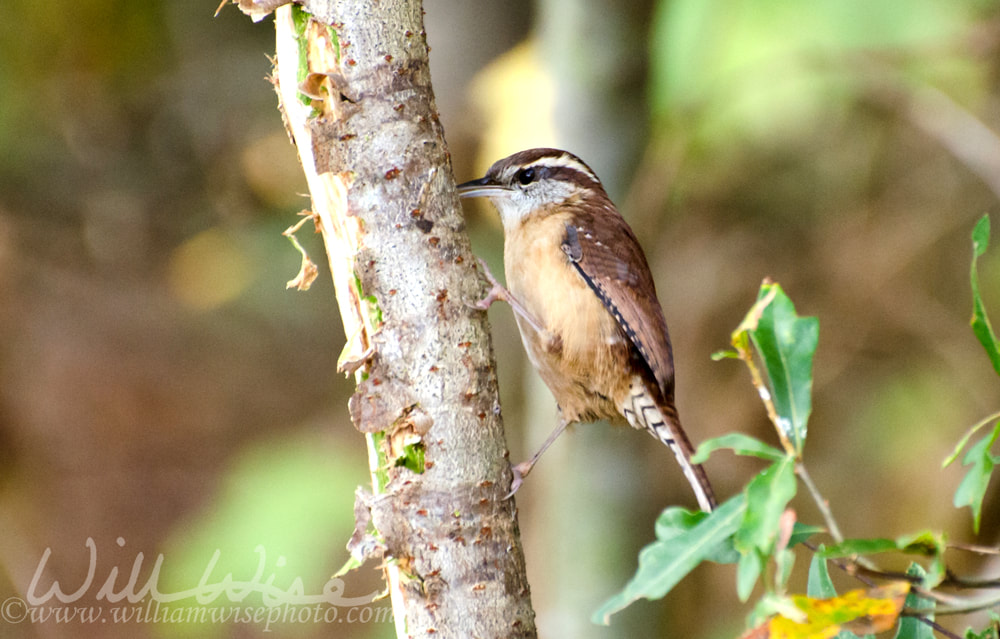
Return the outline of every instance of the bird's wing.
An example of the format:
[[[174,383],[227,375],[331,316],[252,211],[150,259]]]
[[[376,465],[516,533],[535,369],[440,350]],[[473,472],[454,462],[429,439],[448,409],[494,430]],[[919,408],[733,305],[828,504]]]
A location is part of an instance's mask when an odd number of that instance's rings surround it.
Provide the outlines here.
[[[601,212],[589,215],[582,211],[566,224],[566,232],[561,247],[567,257],[614,318],[635,347],[654,378],[665,399],[673,400],[674,375],[671,345],[664,316],[656,295],[654,283],[644,254],[633,231],[609,203]]]

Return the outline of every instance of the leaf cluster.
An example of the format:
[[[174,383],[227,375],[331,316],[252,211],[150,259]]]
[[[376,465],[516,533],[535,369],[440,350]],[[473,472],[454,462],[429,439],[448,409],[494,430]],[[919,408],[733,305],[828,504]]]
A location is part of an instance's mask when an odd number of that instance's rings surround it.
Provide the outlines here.
[[[926,639],[936,634],[958,637],[935,622],[935,615],[990,609],[994,615],[993,625],[978,632],[967,630],[967,639],[996,637],[996,612],[1000,607],[1000,598],[974,599],[941,591],[945,589],[974,590],[999,587],[999,580],[970,580],[955,575],[946,567],[945,552],[954,549],[940,532],[923,531],[895,538],[845,538],[829,505],[809,475],[803,457],[811,406],[813,358],[819,339],[818,318],[797,316],[793,303],[777,283],[764,280],[756,301],[731,336],[732,349],[715,354],[714,359],[738,359],[744,363],[774,427],[780,447],[740,433],[731,433],[702,443],[692,460],[699,463],[721,448],[768,463],[742,490],[709,514],[670,507],[656,521],[656,540],[640,552],[638,570],[624,588],[596,611],[592,620],[607,625],[612,615],[641,598],[660,599],[703,561],[735,565],[735,587],[740,600],[747,601],[761,582],[765,589],[748,620],[745,638],[852,638],[895,629],[896,639]],[[954,504],[972,509],[974,530],[979,531],[984,494],[1000,457],[991,450],[1000,433],[1000,411],[974,425],[943,464],[948,465],[960,457],[968,470],[955,493]],[[1000,345],[988,319],[978,286],[977,262],[989,245],[989,217],[983,216],[972,233],[974,253],[970,276],[973,299],[972,329],[1000,376]],[[789,592],[788,583],[797,552],[803,547],[812,553],[806,594]],[[821,525],[803,524],[790,504],[802,487],[823,515]],[[873,559],[887,552],[915,558],[905,575],[880,569]],[[864,587],[838,594],[828,573],[830,562],[861,581]],[[1000,550],[976,548],[977,551],[1000,554]],[[812,540],[829,537],[823,544]]]

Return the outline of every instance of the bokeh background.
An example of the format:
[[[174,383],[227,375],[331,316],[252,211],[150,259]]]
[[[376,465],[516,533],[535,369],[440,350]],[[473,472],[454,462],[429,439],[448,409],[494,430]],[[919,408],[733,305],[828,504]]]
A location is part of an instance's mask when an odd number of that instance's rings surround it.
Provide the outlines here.
[[[849,536],[893,536],[926,528],[946,531],[952,540],[996,544],[1000,519],[995,487],[988,494],[981,534],[972,535],[969,513],[950,504],[962,470],[939,466],[966,428],[999,407],[998,381],[968,328],[970,232],[979,215],[1000,212],[1000,4],[994,0],[551,0],[496,2],[426,0],[434,87],[459,181],[479,176],[494,159],[531,146],[560,146],[578,153],[596,170],[645,245],[674,339],[680,412],[695,441],[737,430],[770,438],[764,411],[738,362],[711,362],[751,304],[765,275],[780,281],[801,312],[822,322],[807,463]],[[354,488],[367,483],[364,439],[352,428],[345,405],[354,385],[334,371],[344,338],[328,278],[321,276],[307,294],[285,291],[299,257],[281,233],[309,203],[268,82],[274,30],[210,1],[8,0],[0,33],[0,601],[24,596],[44,556],[37,595],[58,580],[67,593],[79,588],[94,563],[94,585],[75,606],[114,607],[93,597],[114,569],[120,590],[137,564],[139,586],[158,568],[161,592],[192,589],[215,558],[211,581],[260,577],[286,587],[297,577],[314,594],[347,558]],[[548,453],[517,496],[539,630],[546,637],[732,637],[751,607],[735,600],[732,567],[704,566],[663,601],[638,603],[601,628],[588,622],[592,611],[626,582],[663,506],[694,503],[670,454],[640,432],[590,425],[575,428]],[[392,624],[345,619],[332,623],[285,623],[268,633],[261,623],[0,622],[0,637],[391,637]],[[555,424],[555,406],[524,360],[509,309],[491,309],[508,439],[515,460],[530,454]],[[500,224],[486,207],[466,205],[475,249],[502,273]],[[719,452],[707,465],[722,497],[738,491],[760,465]],[[1000,315],[1000,252],[998,247],[980,265],[986,303]],[[344,596],[359,598],[381,588],[380,573],[370,565],[346,576]],[[954,555],[956,568],[995,576],[998,567]],[[801,521],[819,521],[815,508],[801,496],[795,503]],[[320,255],[318,239],[299,234]]]

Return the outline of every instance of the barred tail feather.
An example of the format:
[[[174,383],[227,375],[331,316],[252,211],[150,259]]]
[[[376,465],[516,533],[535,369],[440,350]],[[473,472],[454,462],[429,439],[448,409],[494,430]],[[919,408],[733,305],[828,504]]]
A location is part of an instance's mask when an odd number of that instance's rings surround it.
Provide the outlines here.
[[[629,394],[622,409],[623,414],[634,428],[646,430],[672,450],[686,478],[693,489],[700,507],[707,512],[711,512],[717,505],[712,487],[702,466],[691,463],[690,459],[694,451],[692,446],[680,424],[678,413],[672,404],[658,405],[640,378],[636,378],[632,383]]]

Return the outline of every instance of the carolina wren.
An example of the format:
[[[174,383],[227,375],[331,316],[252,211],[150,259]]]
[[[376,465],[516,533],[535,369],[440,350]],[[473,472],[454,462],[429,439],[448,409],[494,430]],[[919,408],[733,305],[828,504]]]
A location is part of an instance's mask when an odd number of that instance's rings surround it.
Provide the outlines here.
[[[498,298],[510,301],[528,356],[555,397],[560,411],[560,424],[530,460],[514,466],[513,493],[541,455],[569,424],[604,419],[646,430],[673,451],[703,510],[709,511],[717,504],[703,467],[689,461],[694,449],[682,428],[674,402],[674,374],[671,343],[648,264],[636,236],[610,200],[597,176],[581,159],[565,151],[541,147],[517,153],[494,163],[484,178],[458,185],[461,198],[487,196],[501,215],[505,235],[504,258],[508,294],[488,275],[495,288],[477,307],[485,308]]]

